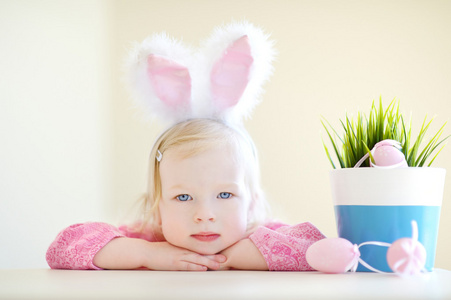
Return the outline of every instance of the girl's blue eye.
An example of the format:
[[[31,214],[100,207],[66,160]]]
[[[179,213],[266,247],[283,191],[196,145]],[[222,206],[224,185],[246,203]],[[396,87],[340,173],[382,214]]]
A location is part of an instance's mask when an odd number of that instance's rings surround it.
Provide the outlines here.
[[[218,198],[225,199],[227,199],[231,197],[232,195],[231,193],[225,192],[221,192],[218,196]]]
[[[180,201],[185,201],[192,200],[191,196],[187,194],[183,194],[176,197],[176,199],[178,199]]]

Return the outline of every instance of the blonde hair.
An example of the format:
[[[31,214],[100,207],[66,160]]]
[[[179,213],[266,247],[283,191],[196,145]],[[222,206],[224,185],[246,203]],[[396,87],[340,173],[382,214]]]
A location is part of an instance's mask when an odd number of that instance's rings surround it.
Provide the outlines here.
[[[148,173],[148,191],[143,197],[144,214],[143,227],[150,227],[151,231],[156,235],[162,235],[160,225],[159,204],[161,197],[161,185],[159,169],[159,162],[156,158],[160,151],[164,160],[164,152],[170,149],[177,148],[186,158],[222,144],[229,145],[235,151],[237,159],[237,163],[242,163],[245,171],[245,183],[251,197],[251,201],[248,216],[248,231],[263,223],[266,219],[268,214],[268,206],[265,198],[260,186],[260,172],[257,154],[254,143],[247,133],[237,128],[234,128],[219,120],[209,119],[192,119],[176,124],[164,132],[156,141],[150,153]]]

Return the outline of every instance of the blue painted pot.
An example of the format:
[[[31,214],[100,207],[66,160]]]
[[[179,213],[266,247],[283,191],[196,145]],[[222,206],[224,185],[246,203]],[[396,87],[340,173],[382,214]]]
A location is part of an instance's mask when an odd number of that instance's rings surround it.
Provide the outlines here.
[[[390,169],[360,168],[352,169],[334,169],[330,174],[332,193],[338,232],[338,236],[347,239],[355,244],[371,241],[391,243],[400,238],[412,236],[411,220],[415,220],[418,225],[419,240],[425,248],[427,253],[425,269],[431,272],[434,266],[440,215],[440,211],[443,195],[446,170],[439,168],[402,168]],[[360,248],[361,258],[371,266],[382,271],[391,272],[386,259],[387,248],[373,245],[365,245]],[[357,271],[369,272],[367,268],[359,264]]]

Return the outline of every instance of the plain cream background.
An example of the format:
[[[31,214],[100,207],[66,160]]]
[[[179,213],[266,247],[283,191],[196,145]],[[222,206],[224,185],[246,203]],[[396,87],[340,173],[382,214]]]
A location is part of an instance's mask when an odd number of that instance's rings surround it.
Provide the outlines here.
[[[267,0],[249,1],[12,1],[0,0],[0,237],[0,268],[47,267],[44,258],[47,246],[62,228],[76,222],[95,221],[120,222],[129,212],[138,196],[144,191],[148,153],[160,128],[141,121],[131,106],[121,81],[121,63],[131,43],[163,30],[195,47],[215,26],[235,20],[246,19],[271,33],[279,53],[274,75],[266,88],[264,100],[246,125],[260,152],[263,184],[276,217],[290,223],[311,221],[329,236],[336,236],[335,222],[331,200],[328,173],[331,168],[324,153],[321,138],[327,139],[321,127],[320,115],[337,124],[339,119],[360,109],[367,113],[372,101],[382,96],[385,106],[395,97],[400,100],[402,112],[413,117],[414,128],[418,129],[424,117],[437,115],[430,131],[437,130],[451,115],[451,1],[273,1]],[[451,193],[448,175],[442,209],[436,267],[451,269]],[[434,164],[451,171],[451,149],[447,146]]]

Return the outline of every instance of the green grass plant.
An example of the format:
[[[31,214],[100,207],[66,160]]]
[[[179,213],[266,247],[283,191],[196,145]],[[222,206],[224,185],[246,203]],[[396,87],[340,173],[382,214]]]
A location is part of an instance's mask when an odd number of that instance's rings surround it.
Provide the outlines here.
[[[383,107],[381,97],[378,106],[373,102],[368,116],[358,111],[356,118],[350,118],[347,114],[345,119],[339,121],[344,132],[341,136],[323,117],[321,122],[327,133],[340,167],[343,168],[352,168],[367,153],[370,153],[370,157],[360,167],[369,167],[369,159],[371,159],[371,155],[370,151],[376,143],[386,139],[397,140],[402,146],[401,152],[405,155],[407,163],[409,167],[417,167],[430,166],[441,151],[445,145],[444,142],[450,136],[440,139],[446,123],[435,134],[420,151],[426,133],[430,126],[433,119],[428,121],[426,116],[419,133],[415,140],[411,137],[411,119],[407,125],[399,111],[399,101],[393,100],[385,110]],[[323,140],[323,145],[327,156],[334,169],[338,168],[331,157],[331,153]]]

